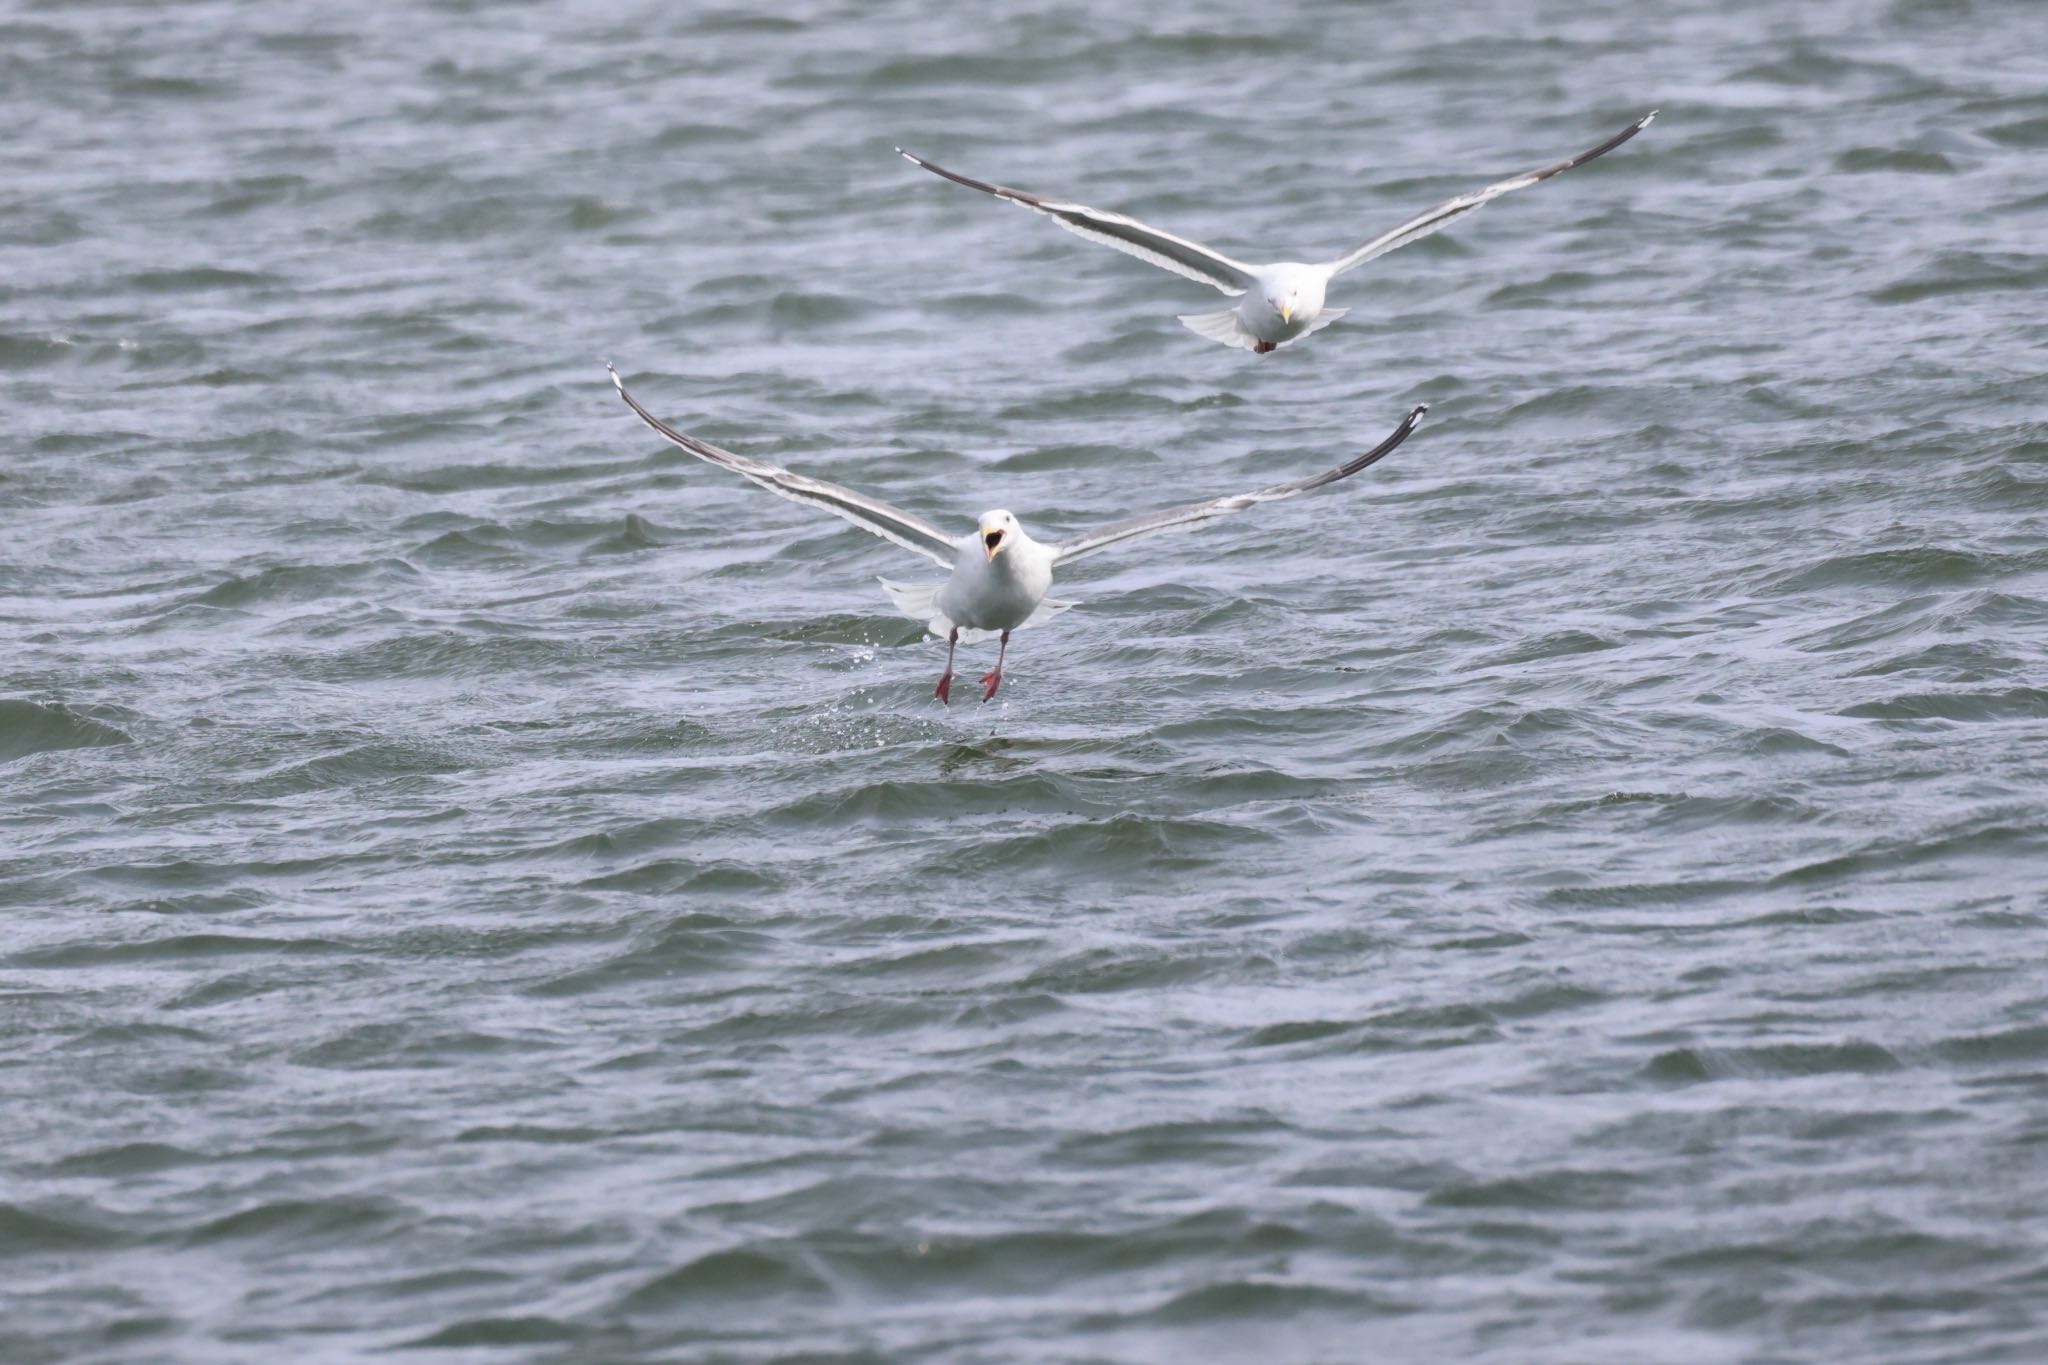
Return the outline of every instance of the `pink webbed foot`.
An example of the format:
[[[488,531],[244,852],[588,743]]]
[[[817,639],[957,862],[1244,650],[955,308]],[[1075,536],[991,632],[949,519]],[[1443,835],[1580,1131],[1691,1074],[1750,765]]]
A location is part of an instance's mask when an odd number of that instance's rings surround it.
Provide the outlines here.
[[[982,676],[981,681],[984,688],[983,702],[987,702],[995,696],[1000,686],[1002,678],[1002,670],[1000,664],[997,668]]]
[[[1256,354],[1264,354],[1269,353],[1277,349],[1277,344],[1262,340],[1257,342],[1252,349]]]
[[[934,689],[934,695],[944,704],[950,704],[950,689],[954,675],[950,671],[941,676]]]

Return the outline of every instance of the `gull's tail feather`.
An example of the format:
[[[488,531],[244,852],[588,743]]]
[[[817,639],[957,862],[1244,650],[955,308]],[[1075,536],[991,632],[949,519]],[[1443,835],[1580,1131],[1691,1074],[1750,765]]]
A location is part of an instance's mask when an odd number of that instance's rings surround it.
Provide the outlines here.
[[[1228,309],[1217,312],[1177,316],[1182,324],[1198,334],[1236,348],[1251,350],[1258,344],[1258,338],[1244,328],[1235,309]]]
[[[1055,599],[1048,597],[1043,599],[1030,616],[1015,629],[1022,630],[1044,623],[1061,612],[1082,604],[1077,601]]]
[[[953,628],[953,623],[938,607],[937,600],[944,588],[945,584],[905,584],[882,578],[879,581],[899,612],[912,619],[923,621],[932,634],[943,637]]]
[[[1340,308],[1334,309],[1325,308],[1300,336],[1305,337],[1330,325],[1345,316],[1348,310]]]

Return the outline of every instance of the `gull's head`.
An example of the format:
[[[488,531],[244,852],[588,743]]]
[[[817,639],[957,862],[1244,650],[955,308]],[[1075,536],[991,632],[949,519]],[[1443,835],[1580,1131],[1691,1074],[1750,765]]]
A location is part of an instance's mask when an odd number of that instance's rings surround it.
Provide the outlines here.
[[[1318,315],[1323,305],[1325,280],[1314,268],[1294,265],[1273,267],[1266,281],[1266,302],[1272,313],[1291,325],[1296,316],[1301,316],[1305,322]]]
[[[996,557],[1022,536],[1021,528],[1013,514],[1006,510],[996,510],[985,513],[979,520],[978,533],[987,561],[993,562]]]

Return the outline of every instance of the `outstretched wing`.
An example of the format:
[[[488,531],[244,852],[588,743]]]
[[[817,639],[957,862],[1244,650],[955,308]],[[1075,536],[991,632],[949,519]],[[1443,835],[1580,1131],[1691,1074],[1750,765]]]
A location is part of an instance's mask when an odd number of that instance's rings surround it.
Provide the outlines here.
[[[920,553],[946,568],[953,568],[956,548],[955,539],[920,518],[854,490],[741,456],[676,430],[646,410],[625,387],[615,367],[606,362],[613,383],[623,400],[645,423],[673,444],[705,461],[728,468],[756,484],[793,501],[821,508],[907,549]]]
[[[1596,158],[1622,145],[1655,119],[1657,112],[1653,110],[1614,136],[1583,153],[1503,180],[1480,190],[1455,197],[1368,242],[1326,266],[1333,277],[1395,249],[1439,231],[1501,195],[1533,185]]]
[[[1198,524],[1263,503],[1290,498],[1355,475],[1393,451],[1416,429],[1428,409],[1424,404],[1412,409],[1392,434],[1371,451],[1340,466],[1312,476],[1250,492],[1148,514],[1104,526],[1055,546],[1056,562],[1065,563],[1129,539]]]
[[[1150,226],[1127,216],[1066,201],[1055,200],[961,175],[898,148],[898,153],[919,167],[954,182],[1021,205],[1049,217],[1067,230],[1191,279],[1210,285],[1227,295],[1242,295],[1255,279],[1253,268],[1203,245]]]

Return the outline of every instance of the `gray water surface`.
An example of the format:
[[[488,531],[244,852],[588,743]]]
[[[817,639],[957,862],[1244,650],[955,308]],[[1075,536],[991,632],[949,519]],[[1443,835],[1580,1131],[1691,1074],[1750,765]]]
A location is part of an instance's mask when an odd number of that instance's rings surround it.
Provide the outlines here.
[[[74,4],[0,15],[0,1359],[40,1361],[2032,1361],[2048,1357],[2048,386],[2048,45],[2030,2],[940,6]],[[922,560],[665,447],[610,392],[602,358],[686,431],[884,496],[950,527],[1002,505],[1042,535],[1322,469],[1370,446],[1419,401],[1432,417],[1399,453],[1348,484],[1078,564],[1059,589],[1087,605],[1017,639],[995,704],[931,699],[944,648],[892,613],[874,578],[928,575]],[[907,166],[897,143],[968,172],[1131,212],[1249,259],[1331,256],[1446,196],[1591,145],[1653,106],[1663,116],[1630,145],[1341,280],[1345,322],[1263,359],[1209,344],[1172,321],[1220,297]]]

